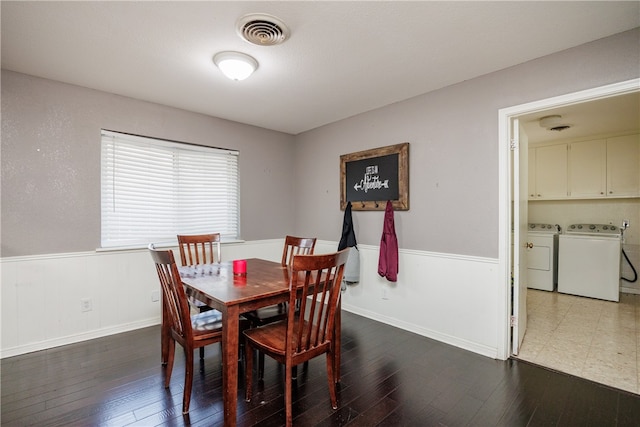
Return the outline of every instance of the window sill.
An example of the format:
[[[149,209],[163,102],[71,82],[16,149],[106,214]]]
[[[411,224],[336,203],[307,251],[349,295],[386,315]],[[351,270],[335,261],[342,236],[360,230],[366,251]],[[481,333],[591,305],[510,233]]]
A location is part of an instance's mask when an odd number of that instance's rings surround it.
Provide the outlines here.
[[[120,246],[108,247],[104,248],[102,247],[94,249],[97,252],[109,252],[128,251],[132,251],[147,250],[149,246],[134,245],[129,246]],[[154,243],[155,248],[174,248],[178,247],[177,241],[173,242],[166,242]],[[245,243],[245,240],[239,239],[237,240],[232,240],[222,241],[220,245],[243,243]]]

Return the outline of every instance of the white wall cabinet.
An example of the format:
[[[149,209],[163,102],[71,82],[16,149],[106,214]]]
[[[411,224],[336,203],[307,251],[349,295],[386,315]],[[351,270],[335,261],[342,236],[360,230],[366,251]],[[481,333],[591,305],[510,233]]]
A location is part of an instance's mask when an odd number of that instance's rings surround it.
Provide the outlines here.
[[[593,198],[606,197],[607,181],[607,143],[606,139],[600,139],[587,141],[574,142],[569,145],[569,197],[574,198]]]
[[[607,196],[612,197],[636,197],[640,196],[640,134],[608,138],[607,141]]]
[[[529,149],[529,199],[559,199],[567,197],[568,186],[567,172],[568,174],[567,161],[567,144],[558,144],[532,148]]]
[[[640,197],[640,134],[573,142],[566,142],[529,148],[529,200],[614,198]]]

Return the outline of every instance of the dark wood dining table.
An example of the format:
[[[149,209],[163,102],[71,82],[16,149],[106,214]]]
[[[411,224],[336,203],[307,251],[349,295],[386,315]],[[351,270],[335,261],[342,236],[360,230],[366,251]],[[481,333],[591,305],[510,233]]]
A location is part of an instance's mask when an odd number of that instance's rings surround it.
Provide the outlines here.
[[[223,325],[222,353],[224,422],[224,426],[236,426],[238,380],[238,351],[240,336],[239,322],[241,314],[262,307],[288,301],[289,297],[289,269],[277,262],[254,258],[247,259],[246,276],[233,275],[232,262],[206,265],[199,268],[181,267],[181,279],[187,294],[194,297],[221,312]],[[337,380],[340,380],[340,346],[341,332],[340,309],[338,309],[336,319],[334,365]]]

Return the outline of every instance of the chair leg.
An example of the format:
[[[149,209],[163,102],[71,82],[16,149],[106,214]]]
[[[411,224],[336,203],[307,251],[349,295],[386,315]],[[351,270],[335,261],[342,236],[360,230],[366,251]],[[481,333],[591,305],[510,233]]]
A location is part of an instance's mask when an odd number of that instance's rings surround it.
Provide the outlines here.
[[[246,390],[245,395],[245,399],[247,402],[251,400],[252,394],[252,380],[253,358],[253,349],[247,341],[245,344],[245,386]]]
[[[204,347],[200,347],[199,350],[199,355],[201,360],[203,360],[204,359],[205,351]],[[208,311],[212,309],[210,307],[202,306],[199,308],[199,312],[202,313],[203,313]]]
[[[165,375],[165,388],[169,387],[171,377],[174,363],[175,353],[175,340],[171,338],[167,338],[167,342],[166,344],[167,348],[167,352],[166,357],[167,357]]]
[[[259,380],[263,380],[264,376],[265,360],[265,356],[262,352],[258,351],[258,378]]]
[[[167,365],[168,360],[169,346],[169,341],[171,340],[170,333],[171,335],[169,324],[165,319],[168,315],[164,313],[164,307],[163,311],[161,327],[161,363],[163,366]]]
[[[334,369],[333,360],[333,353],[330,351],[326,353],[327,374],[330,396],[331,402],[333,410],[337,409],[337,402],[336,385]]]
[[[183,395],[183,406],[182,410],[183,414],[187,414],[189,411],[191,393],[192,389],[194,365],[193,349],[187,349],[186,347],[184,348],[185,356],[186,371],[185,374],[185,381]]]
[[[285,406],[286,422],[286,426],[288,427],[292,426],[292,367],[285,364]]]

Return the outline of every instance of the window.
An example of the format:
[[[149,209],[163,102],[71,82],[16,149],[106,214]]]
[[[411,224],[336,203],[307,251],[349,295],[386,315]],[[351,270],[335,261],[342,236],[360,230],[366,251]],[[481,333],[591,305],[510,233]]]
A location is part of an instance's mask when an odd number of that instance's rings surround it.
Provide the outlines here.
[[[219,232],[224,240],[234,240],[239,238],[239,195],[238,152],[136,136],[102,130],[101,187],[101,207],[102,217],[101,244],[103,248],[124,247],[145,247],[150,243],[174,243],[178,234],[198,234]]]

